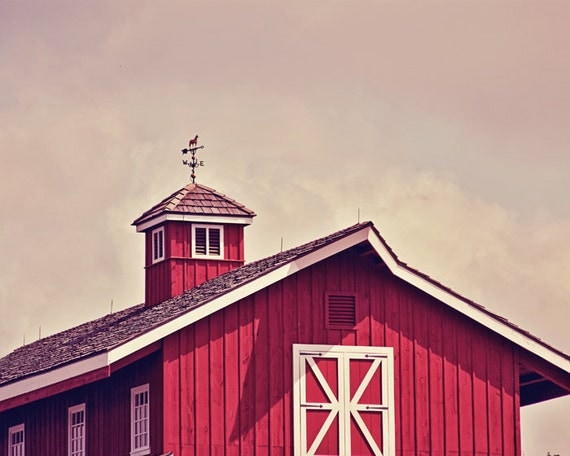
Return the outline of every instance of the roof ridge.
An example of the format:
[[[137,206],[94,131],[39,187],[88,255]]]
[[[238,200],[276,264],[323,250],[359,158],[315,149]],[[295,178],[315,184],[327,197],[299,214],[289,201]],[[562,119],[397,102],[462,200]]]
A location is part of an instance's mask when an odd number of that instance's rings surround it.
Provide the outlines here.
[[[207,190],[216,195],[222,198],[227,201],[232,203],[237,207],[253,214],[254,213],[243,204],[223,193],[215,189],[202,184],[193,184],[197,187]]]
[[[169,201],[166,205],[165,210],[167,211],[171,211],[176,208],[176,207],[183,199],[189,191],[189,185],[196,185],[194,184],[189,184],[171,195],[168,199],[169,199]]]

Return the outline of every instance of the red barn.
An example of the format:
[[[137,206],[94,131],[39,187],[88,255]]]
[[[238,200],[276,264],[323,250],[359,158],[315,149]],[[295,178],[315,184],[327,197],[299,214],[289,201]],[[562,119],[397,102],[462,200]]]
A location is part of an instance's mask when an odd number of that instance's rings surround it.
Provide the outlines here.
[[[0,360],[0,456],[220,455],[521,455],[519,407],[570,393],[570,358],[537,338],[400,261],[371,222],[362,223],[273,256],[244,265],[243,231],[256,215],[246,207],[206,186],[191,184],[168,197],[133,222],[146,239],[146,302],[19,348]]]

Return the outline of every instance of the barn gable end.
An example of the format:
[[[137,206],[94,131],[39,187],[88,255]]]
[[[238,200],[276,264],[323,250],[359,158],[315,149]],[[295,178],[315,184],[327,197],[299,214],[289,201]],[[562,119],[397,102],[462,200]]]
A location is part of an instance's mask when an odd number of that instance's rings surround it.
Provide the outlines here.
[[[166,448],[176,454],[208,454],[238,446],[242,451],[292,449],[295,426],[291,406],[294,389],[292,344],[393,347],[394,352],[395,446],[405,452],[481,451],[505,454],[519,454],[519,403],[517,362],[519,354],[515,346],[456,312],[451,312],[440,303],[391,275],[384,266],[361,257],[355,249],[350,249],[303,270],[197,322],[164,339],[165,377],[179,382],[165,381],[164,404],[173,420],[164,424]],[[326,295],[331,292],[353,293],[358,296],[357,321],[353,329],[329,329],[326,324]],[[215,425],[224,422],[222,430]]]

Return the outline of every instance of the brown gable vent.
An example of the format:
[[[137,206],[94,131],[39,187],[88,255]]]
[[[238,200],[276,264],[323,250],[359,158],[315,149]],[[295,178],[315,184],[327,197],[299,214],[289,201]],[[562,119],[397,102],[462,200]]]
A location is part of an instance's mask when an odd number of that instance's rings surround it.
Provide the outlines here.
[[[349,293],[328,293],[326,296],[326,327],[333,329],[353,329],[356,324],[356,298],[355,294]]]

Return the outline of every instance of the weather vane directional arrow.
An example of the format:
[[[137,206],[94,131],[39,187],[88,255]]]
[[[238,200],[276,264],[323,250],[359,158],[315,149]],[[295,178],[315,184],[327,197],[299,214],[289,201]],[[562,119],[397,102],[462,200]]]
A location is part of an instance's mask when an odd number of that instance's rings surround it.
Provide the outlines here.
[[[195,169],[200,166],[204,166],[204,161],[198,161],[195,156],[197,150],[204,148],[204,145],[198,146],[198,134],[194,138],[189,140],[188,148],[182,149],[182,154],[185,155],[188,153],[192,154],[189,160],[183,159],[182,163],[190,167],[192,171],[191,174],[192,183],[195,183],[196,174],[195,173]]]

